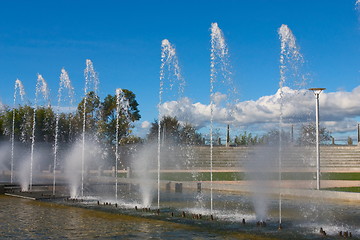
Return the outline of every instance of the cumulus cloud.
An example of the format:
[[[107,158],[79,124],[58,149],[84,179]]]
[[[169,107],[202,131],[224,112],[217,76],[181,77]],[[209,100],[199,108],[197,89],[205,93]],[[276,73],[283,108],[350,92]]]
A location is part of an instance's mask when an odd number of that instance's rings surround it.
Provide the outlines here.
[[[144,121],[142,122],[137,122],[134,124],[135,128],[134,131],[135,129],[135,135],[136,135],[143,138],[147,135],[151,126],[151,123],[148,121]]]
[[[227,99],[227,95],[219,92],[216,92],[212,94],[211,97],[212,101],[216,104],[214,105],[220,105],[221,102]]]
[[[147,121],[143,121],[141,124],[141,128],[144,129],[149,129],[151,124],[151,123]]]
[[[302,123],[315,120],[315,96],[310,90],[294,90],[284,86],[281,93],[279,89],[275,94],[261,97],[256,100],[251,100],[234,103],[233,106],[226,108],[218,104],[224,99],[224,95],[218,93],[214,95],[213,116],[214,123],[225,124],[229,124],[251,128],[255,126],[263,128],[273,128],[275,124],[278,124],[280,115],[280,103],[283,102],[282,109],[283,124]],[[320,116],[321,124],[333,133],[340,132],[354,131],[357,125],[355,118],[360,115],[360,86],[349,92],[344,91],[332,92],[323,92],[320,96]],[[175,101],[169,101],[162,104],[161,109],[161,115],[165,115],[176,116],[180,121],[189,122],[199,128],[206,126],[210,123],[211,109],[210,104],[205,104],[198,102],[193,102],[188,98],[182,98],[181,100]]]
[[[324,114],[326,120],[331,121],[338,121],[343,120],[346,118],[352,118],[360,115],[360,85],[349,92],[341,91],[329,93],[325,93],[321,95],[320,99],[321,113]]]

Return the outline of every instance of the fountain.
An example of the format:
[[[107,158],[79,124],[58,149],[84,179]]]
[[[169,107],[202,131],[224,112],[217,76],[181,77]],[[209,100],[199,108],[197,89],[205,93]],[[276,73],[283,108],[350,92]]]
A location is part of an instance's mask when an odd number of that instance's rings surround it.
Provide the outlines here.
[[[21,99],[22,103],[24,100],[25,92],[24,87],[22,83],[19,79],[16,79],[15,83],[14,92],[14,96],[13,113],[12,126],[11,145],[11,180],[10,180],[12,184],[14,180],[14,151],[15,133],[15,109],[17,93],[19,92]]]
[[[157,208],[160,209],[160,182],[161,160],[161,126],[160,122],[162,117],[161,106],[164,100],[164,90],[169,90],[170,93],[171,89],[172,91],[175,84],[178,84],[178,93],[180,97],[183,92],[184,85],[184,81],[181,75],[178,60],[174,46],[166,39],[163,39],[161,46],[161,54],[160,77],[159,97],[158,110],[158,140],[157,147],[158,145],[157,152],[157,189],[158,193],[157,200]],[[167,87],[166,82],[168,83],[168,89],[164,89],[164,87]]]
[[[55,135],[54,152],[53,173],[53,195],[55,195],[56,183],[56,170],[57,164],[58,144],[59,127],[60,113],[60,109],[62,106],[62,102],[66,102],[64,103],[69,105],[64,107],[72,107],[73,103],[74,94],[74,90],[71,83],[69,76],[64,67],[61,71],[59,86],[58,93],[58,99],[57,103],[58,103],[57,107],[58,109],[56,115]],[[67,90],[67,98],[63,95],[65,90]],[[64,101],[64,99],[66,99],[69,101]]]
[[[304,86],[303,78],[298,82],[291,77],[298,74],[299,65],[303,60],[293,34],[286,25],[282,25],[278,31],[281,43],[280,62],[280,76],[279,89],[277,94],[279,107],[278,138],[274,137],[274,146],[262,146],[246,149],[245,179],[222,183],[215,182],[213,174],[215,152],[213,144],[214,127],[218,120],[215,113],[221,108],[221,101],[227,100],[226,122],[231,122],[233,109],[229,104],[233,99],[229,90],[222,91],[219,86],[231,83],[228,58],[228,51],[222,31],[215,22],[211,28],[210,83],[210,106],[211,110],[210,129],[210,154],[208,147],[201,146],[189,156],[185,152],[186,161],[194,160],[202,155],[201,148],[205,150],[210,159],[210,181],[197,186],[193,178],[186,179],[183,169],[165,168],[167,160],[172,163],[171,155],[175,148],[166,149],[167,145],[166,126],[162,125],[163,107],[167,100],[174,99],[172,90],[179,84],[178,95],[182,94],[184,85],[174,46],[166,39],[162,41],[158,113],[157,142],[141,146],[144,151],[138,151],[131,166],[134,170],[134,176],[123,179],[119,178],[120,167],[124,167],[119,148],[121,124],[131,122],[128,114],[130,106],[124,89],[116,88],[116,111],[111,112],[116,116],[115,154],[115,169],[107,169],[107,174],[98,173],[95,178],[94,169],[88,166],[88,159],[92,152],[97,150],[98,145],[91,141],[87,130],[90,125],[87,119],[87,109],[90,102],[89,93],[93,89],[95,98],[98,87],[98,79],[91,60],[86,60],[84,97],[78,115],[82,139],[73,144],[65,162],[66,174],[63,178],[70,181],[71,197],[53,201],[59,204],[97,210],[126,216],[146,218],[150,220],[162,220],[165,224],[178,223],[196,228],[210,232],[205,238],[212,237],[213,233],[227,234],[231,237],[254,238],[265,236],[270,238],[291,239],[317,239],[326,235],[352,236],[360,233],[356,227],[360,222],[356,217],[360,212],[354,205],[342,205],[322,199],[322,194],[330,195],[335,194],[327,191],[317,193],[307,189],[296,189],[292,191],[283,184],[283,167],[287,160],[284,156],[286,140],[282,136],[283,128],[289,121],[286,109],[289,97],[298,93],[289,91],[292,83]],[[70,97],[65,105],[72,104],[73,89],[67,71],[61,70],[56,118],[53,171],[53,196],[55,192],[59,162],[58,156],[60,120],[60,108],[66,97]],[[45,80],[38,74],[33,121],[31,152],[31,171],[33,167],[35,136],[35,126],[36,112],[40,93],[47,100],[49,92]],[[179,170],[179,179],[174,191],[170,187],[170,179],[165,192],[161,190],[161,178],[166,169],[171,174]],[[157,184],[157,209],[151,210],[155,188]],[[17,81],[15,87],[14,106],[18,90],[23,97],[21,83]],[[236,148],[227,147],[225,154],[233,153],[239,159],[244,156],[236,155]],[[202,198],[210,199],[210,204],[200,204],[199,190]],[[207,165],[196,171],[209,172]],[[195,170],[189,168],[190,163],[186,163],[187,171]],[[85,174],[89,173],[90,178],[85,182]],[[84,182],[89,183],[89,191],[84,186]],[[14,129],[10,140],[14,141]],[[276,231],[284,225],[284,231]],[[32,184],[32,172],[30,182],[30,191]],[[12,143],[12,155],[15,148]],[[181,152],[188,151],[180,147]],[[166,100],[165,94],[171,95]],[[16,114],[13,108],[13,119]],[[111,142],[112,148],[114,141],[112,137]],[[81,194],[78,193],[81,184]],[[56,188],[56,194],[61,191]],[[87,192],[84,198],[84,188]],[[115,197],[113,193],[115,183]],[[111,156],[111,165],[114,160]],[[234,171],[240,170],[234,167]]]
[[[281,44],[280,61],[280,70],[279,93],[280,108],[279,115],[279,158],[278,162],[279,190],[279,228],[281,228],[282,220],[281,203],[282,205],[281,188],[282,160],[283,141],[282,137],[283,127],[283,116],[284,96],[283,89],[286,83],[289,87],[289,81],[292,80],[294,86],[301,87],[305,87],[305,78],[300,77],[300,81],[298,80],[299,74],[299,70],[303,62],[303,57],[300,52],[295,37],[292,32],[287,25],[283,24],[278,30],[278,32]]]
[[[231,98],[232,93],[236,93],[236,89],[233,85],[230,77],[231,73],[229,69],[228,48],[226,44],[225,39],[223,33],[219,27],[217,23],[211,23],[211,42],[210,65],[210,185],[211,183],[210,192],[210,211],[212,215],[213,209],[213,192],[212,188],[213,178],[213,148],[214,142],[213,138],[214,118],[214,111],[216,107],[219,107],[220,103],[219,96],[222,95],[220,86],[223,85],[227,87],[226,91],[227,95],[224,97],[228,100],[226,101],[235,100]]]
[[[50,103],[49,96],[50,92],[48,88],[48,86],[42,75],[38,74],[37,82],[36,86],[35,101],[34,105],[33,122],[31,144],[30,173],[29,190],[31,191],[32,190],[33,180],[33,172],[34,156],[35,138],[36,118],[36,111],[38,107],[38,99],[40,93],[43,97],[47,105],[46,107],[50,107]],[[26,191],[28,190],[26,189],[22,189]]]
[[[98,89],[99,81],[97,74],[94,69],[93,64],[91,60],[87,59],[86,62],[86,67],[84,71],[85,81],[84,93],[83,112],[83,126],[82,143],[82,147],[81,168],[81,197],[85,196],[84,195],[84,185],[85,163],[85,151],[86,131],[86,118],[87,104],[88,94],[90,90],[93,90],[95,94],[95,97],[97,97],[97,93]]]
[[[115,201],[117,204],[118,200],[118,164],[120,159],[119,156],[119,150],[118,152],[119,144],[119,122],[121,117],[125,115],[125,119],[122,120],[126,123],[130,122],[130,117],[128,113],[129,109],[129,102],[125,95],[124,91],[120,88],[119,88],[117,89],[116,90],[116,124],[115,151]]]

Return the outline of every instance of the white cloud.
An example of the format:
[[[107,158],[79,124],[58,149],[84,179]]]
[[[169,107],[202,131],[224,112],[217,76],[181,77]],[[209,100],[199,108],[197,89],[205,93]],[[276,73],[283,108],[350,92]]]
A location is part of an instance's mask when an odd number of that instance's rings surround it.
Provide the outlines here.
[[[226,124],[228,123],[237,126],[242,126],[245,128],[251,128],[255,127],[265,129],[279,123],[280,113],[280,96],[282,95],[283,103],[282,114],[284,124],[309,122],[310,121],[315,121],[315,96],[311,91],[305,90],[294,90],[284,86],[282,94],[278,90],[274,95],[264,96],[256,100],[250,100],[236,103],[231,109],[227,109],[219,105],[225,95],[218,93],[216,95],[216,101],[214,101],[213,116],[215,123]],[[321,124],[327,127],[328,130],[334,133],[339,132],[354,131],[357,125],[355,117],[360,116],[360,86],[349,92],[342,91],[329,93],[325,91],[320,95],[320,116]],[[161,109],[162,115],[176,116],[181,121],[190,123],[199,128],[203,127],[209,124],[211,111],[210,104],[203,104],[199,102],[194,103],[188,98],[184,98],[178,101],[171,101],[163,103]]]
[[[330,120],[338,120],[336,121],[342,120],[346,118],[352,118],[360,115],[360,86],[354,88],[351,92],[339,91],[340,92],[324,93],[320,95],[320,101],[321,113],[325,115],[325,119]]]
[[[337,133],[343,133],[352,132],[356,133],[357,127],[357,123],[355,119],[345,119],[341,121],[325,121],[322,125],[328,129],[332,132]]]
[[[134,125],[135,129],[134,127],[134,134],[137,136],[144,138],[148,133],[151,126],[151,123],[148,121],[145,121],[141,122],[135,122]]]
[[[211,97],[211,98],[215,105],[220,105],[221,102],[227,99],[227,95],[225,94],[223,94],[219,92],[216,92],[212,94]]]
[[[141,124],[141,128],[144,129],[149,129],[151,124],[151,123],[147,121],[143,121]]]

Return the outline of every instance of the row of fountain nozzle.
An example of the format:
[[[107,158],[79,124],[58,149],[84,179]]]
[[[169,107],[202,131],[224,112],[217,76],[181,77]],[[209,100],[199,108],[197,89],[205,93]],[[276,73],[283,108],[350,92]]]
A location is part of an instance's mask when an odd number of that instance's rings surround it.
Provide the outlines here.
[[[343,233],[343,231],[339,231],[339,234],[337,234],[341,237],[345,237],[344,238],[350,237],[350,238],[352,237],[352,233],[348,231],[344,231]],[[328,234],[322,229],[324,228],[320,227],[320,234],[324,235],[325,236]]]

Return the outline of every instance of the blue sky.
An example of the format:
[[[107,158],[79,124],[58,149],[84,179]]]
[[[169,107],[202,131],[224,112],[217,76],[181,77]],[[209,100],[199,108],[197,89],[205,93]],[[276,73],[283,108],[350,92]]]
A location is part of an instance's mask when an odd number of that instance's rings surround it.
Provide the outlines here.
[[[186,85],[184,94],[194,103],[209,104],[210,24],[216,21],[224,33],[229,50],[234,82],[238,85],[240,101],[257,101],[260,97],[273,95],[278,91],[280,43],[277,31],[281,24],[287,24],[294,34],[306,62],[306,70],[309,76],[309,87],[327,87],[327,93],[350,92],[360,84],[360,30],[359,15],[355,8],[355,0],[254,0],[196,1],[192,0],[174,1],[0,1],[0,101],[8,105],[12,106],[14,81],[18,78],[23,82],[28,98],[32,101],[35,95],[36,73],[42,74],[51,89],[53,103],[55,102],[61,68],[66,68],[73,83],[78,101],[82,97],[84,85],[83,71],[86,59],[91,59],[100,79],[100,95],[114,94],[117,87],[131,90],[137,95],[142,121],[152,121],[157,118],[157,109],[159,86],[160,49],[161,41],[166,38],[175,45]],[[349,117],[356,120],[358,112],[349,113]],[[340,121],[329,117],[328,122]],[[354,127],[349,127],[348,131],[352,131]],[[338,132],[347,132],[343,129]]]

